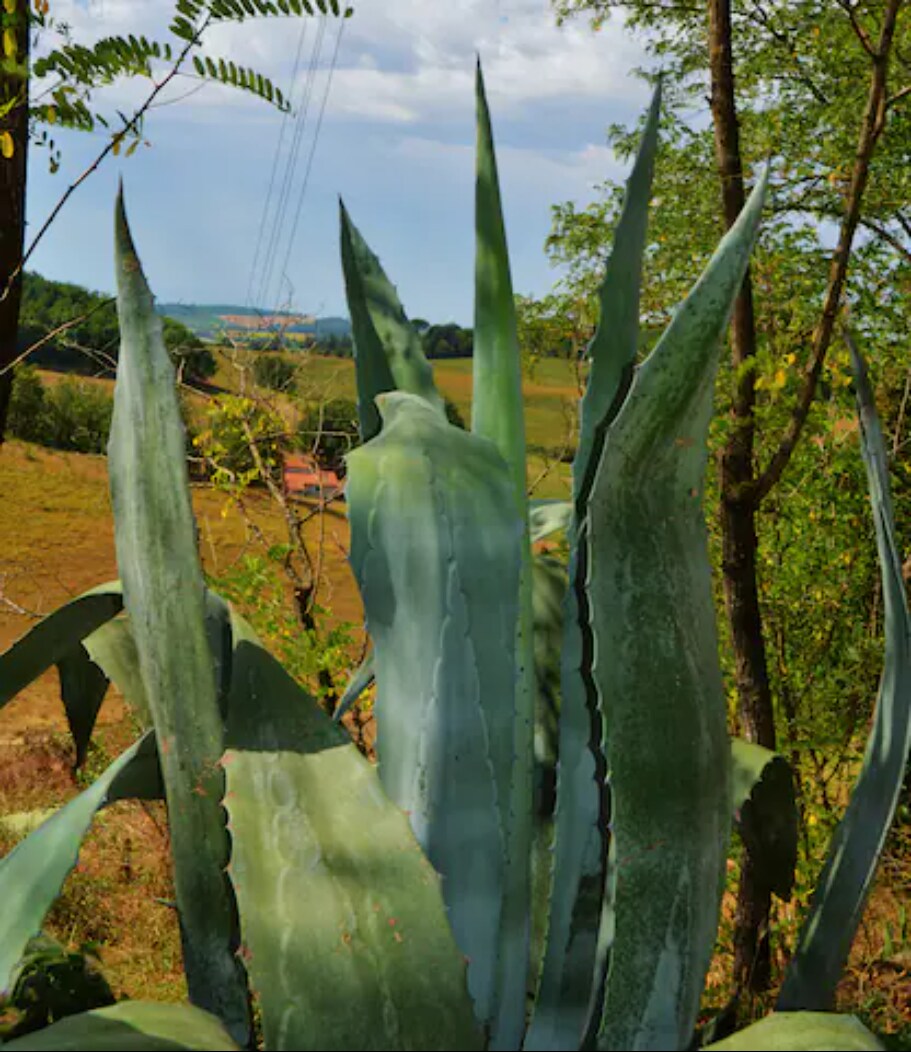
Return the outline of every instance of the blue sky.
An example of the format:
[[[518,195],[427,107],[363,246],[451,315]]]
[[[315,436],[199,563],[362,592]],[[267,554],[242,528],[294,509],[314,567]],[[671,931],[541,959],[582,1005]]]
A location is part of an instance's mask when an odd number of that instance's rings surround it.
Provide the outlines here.
[[[299,195],[340,24],[328,19],[320,51],[314,52],[319,19],[307,19],[301,70],[291,83],[302,20],[255,20],[210,31],[205,50],[257,68],[297,102],[302,97],[311,56],[317,55],[310,111],[302,129],[300,157],[275,246],[270,280],[261,294],[272,218],[261,223],[283,119],[278,111],[246,94],[180,77],[167,89],[166,104],[152,109],[145,130],[151,144],[128,159],[111,157],[75,194],[36,252],[29,266],[51,277],[109,291],[113,285],[110,239],[112,207],[118,177],[124,177],[130,218],[148,276],[159,301],[247,303],[260,307],[287,306],[324,315],[346,313],[338,254],[338,194],[395,281],[409,315],[470,325],[472,314],[474,109],[474,54],[482,58],[495,131],[515,290],[525,294],[544,294],[557,278],[543,251],[552,204],[565,200],[590,201],[600,180],[622,174],[603,138],[608,123],[633,120],[647,104],[647,88],[632,72],[645,58],[618,18],[594,34],[583,20],[558,28],[548,0],[352,0],[356,13],[345,23],[305,195]],[[53,0],[52,13],[72,25],[75,40],[89,42],[106,33],[139,33],[165,40],[172,0]],[[32,150],[27,215],[32,231],[104,144],[103,135],[59,134],[64,151],[61,172],[49,175],[45,154]],[[131,112],[150,91],[149,81],[133,80],[105,89],[97,101],[104,113]],[[271,204],[276,205],[294,124],[287,122]],[[299,199],[302,203],[293,244],[290,236]]]

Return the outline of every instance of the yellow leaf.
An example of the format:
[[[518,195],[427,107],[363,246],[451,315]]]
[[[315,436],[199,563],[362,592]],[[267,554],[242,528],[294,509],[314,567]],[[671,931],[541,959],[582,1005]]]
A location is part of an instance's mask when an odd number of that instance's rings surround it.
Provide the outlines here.
[[[8,159],[13,156],[15,147],[12,135],[7,130],[0,132],[0,152],[4,158]]]
[[[112,151],[115,156],[119,155],[121,148],[122,143],[122,139],[120,136],[116,136],[113,143]]]
[[[773,383],[775,388],[779,388],[783,387],[786,381],[786,374],[783,369],[779,369],[775,374]]]
[[[8,58],[15,58],[17,50],[17,43],[16,34],[14,30],[10,28],[6,28],[3,32],[3,47],[4,55]]]
[[[5,11],[9,14],[14,14],[16,10],[16,0],[4,0],[4,7]]]
[[[46,112],[45,116],[48,123],[52,124],[56,123],[57,116],[57,112],[55,106],[48,106]]]

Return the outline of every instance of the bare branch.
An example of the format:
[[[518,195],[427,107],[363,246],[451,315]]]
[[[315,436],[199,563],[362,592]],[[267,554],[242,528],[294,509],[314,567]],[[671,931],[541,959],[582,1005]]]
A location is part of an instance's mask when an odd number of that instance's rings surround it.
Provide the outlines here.
[[[47,333],[39,340],[24,350],[10,362],[0,368],[0,376],[2,376],[26,359],[30,355],[62,334],[86,320],[100,310],[114,303],[116,299],[112,297],[97,304],[80,316],[68,320]]]
[[[200,38],[210,22],[212,15],[208,13],[190,40],[186,44],[165,77],[157,83],[144,102],[134,113],[121,130],[109,141],[92,162],[61,196],[45,220],[25,252],[21,261],[8,277],[0,299],[1,303],[10,293],[16,280],[24,269],[33,253],[56,218],[71,196],[100,165],[130,131],[136,131],[144,116],[161,92],[179,72],[180,68],[192,49],[199,44]]]
[[[898,13],[902,0],[888,0],[885,11],[871,76],[867,100],[858,140],[850,184],[846,196],[838,243],[832,256],[823,311],[814,332],[812,349],[796,405],[777,449],[764,472],[759,477],[750,494],[758,505],[776,484],[789,462],[810,411],[827,352],[830,345],[847,275],[855,233],[861,218],[861,210],[872,158],[880,135],[885,125],[884,103],[886,98],[888,59],[894,35]]]

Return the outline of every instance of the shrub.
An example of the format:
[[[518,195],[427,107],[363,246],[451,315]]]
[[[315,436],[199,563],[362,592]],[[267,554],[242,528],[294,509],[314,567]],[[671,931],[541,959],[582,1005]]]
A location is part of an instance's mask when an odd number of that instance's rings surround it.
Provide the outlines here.
[[[42,443],[45,435],[46,391],[43,383],[36,369],[30,366],[20,366],[14,373],[8,419],[9,434],[26,441]]]
[[[254,358],[253,367],[254,378],[258,385],[283,393],[291,393],[295,387],[297,370],[295,365],[282,355],[260,353]]]
[[[257,456],[263,469],[276,479],[280,476],[283,450],[288,444],[284,422],[278,414],[259,405],[251,399],[232,395],[220,395],[206,409],[205,418],[193,442],[199,454],[204,458],[208,471],[216,485],[228,487],[254,484],[264,481]]]
[[[68,378],[46,387],[35,369],[27,367],[17,370],[10,405],[10,433],[19,438],[57,449],[85,453],[104,453],[107,445],[113,408],[113,398],[106,389],[84,381]]]

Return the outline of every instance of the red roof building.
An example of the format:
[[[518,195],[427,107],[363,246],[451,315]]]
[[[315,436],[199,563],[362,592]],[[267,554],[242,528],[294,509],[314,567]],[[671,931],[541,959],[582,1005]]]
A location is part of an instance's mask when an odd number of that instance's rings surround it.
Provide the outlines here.
[[[295,497],[314,498],[325,502],[342,496],[344,485],[335,472],[320,468],[312,455],[290,454],[284,458],[283,477],[285,490],[288,495]]]

